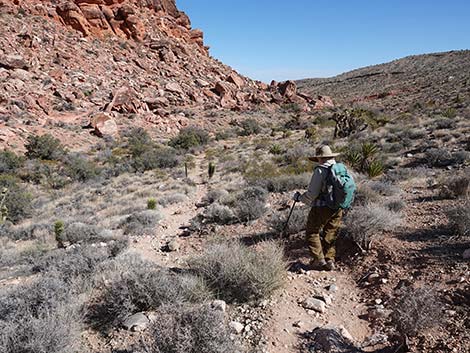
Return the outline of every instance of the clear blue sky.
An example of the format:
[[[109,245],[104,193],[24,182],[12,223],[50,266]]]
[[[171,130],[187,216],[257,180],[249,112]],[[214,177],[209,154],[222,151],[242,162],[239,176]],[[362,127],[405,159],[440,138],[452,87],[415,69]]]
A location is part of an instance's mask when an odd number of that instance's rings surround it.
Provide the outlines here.
[[[177,0],[178,7],[190,16],[194,28],[201,28],[205,34],[205,43],[210,46],[212,55],[249,77],[265,81],[331,76],[360,67],[389,61],[408,55],[470,48],[470,0],[236,0]]]

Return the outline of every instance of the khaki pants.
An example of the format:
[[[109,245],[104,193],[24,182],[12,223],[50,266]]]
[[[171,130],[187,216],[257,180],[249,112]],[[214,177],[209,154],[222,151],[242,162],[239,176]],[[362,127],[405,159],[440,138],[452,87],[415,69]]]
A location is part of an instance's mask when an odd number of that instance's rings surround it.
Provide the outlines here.
[[[327,207],[312,207],[308,217],[306,229],[306,236],[310,251],[315,261],[326,259],[334,261],[336,253],[335,245],[338,231],[341,223],[343,213],[342,209],[337,210],[333,210]],[[322,230],[322,236],[319,235]]]

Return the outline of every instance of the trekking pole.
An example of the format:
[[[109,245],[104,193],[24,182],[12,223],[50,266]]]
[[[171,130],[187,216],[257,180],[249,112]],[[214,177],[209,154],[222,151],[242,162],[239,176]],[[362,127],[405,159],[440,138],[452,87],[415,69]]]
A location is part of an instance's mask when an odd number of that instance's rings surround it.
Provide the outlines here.
[[[294,209],[297,202],[298,201],[294,201],[294,202],[290,210],[288,217],[281,234],[283,234],[285,238],[287,238],[286,231],[288,227],[289,221],[292,215]]]

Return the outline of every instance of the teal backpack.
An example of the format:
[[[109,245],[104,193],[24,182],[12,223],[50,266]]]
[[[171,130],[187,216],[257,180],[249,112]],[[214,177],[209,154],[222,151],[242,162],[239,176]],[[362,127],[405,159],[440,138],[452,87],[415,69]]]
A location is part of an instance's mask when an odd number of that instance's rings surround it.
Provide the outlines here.
[[[353,178],[349,173],[344,164],[340,163],[337,163],[328,168],[329,172],[326,179],[327,195],[325,195],[325,201],[327,206],[332,209],[346,209],[350,207],[354,199],[356,189],[356,185]]]

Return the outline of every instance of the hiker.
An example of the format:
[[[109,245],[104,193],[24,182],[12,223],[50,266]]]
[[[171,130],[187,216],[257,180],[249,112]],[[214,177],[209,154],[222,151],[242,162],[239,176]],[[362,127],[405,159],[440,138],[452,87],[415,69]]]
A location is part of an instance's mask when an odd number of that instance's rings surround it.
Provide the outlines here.
[[[335,157],[339,155],[338,153],[333,153],[329,146],[324,145],[317,148],[314,156],[308,158],[319,163],[315,169],[307,191],[303,194],[296,192],[293,197],[294,201],[299,202],[299,201],[312,207],[309,213],[306,228],[306,236],[310,251],[313,258],[308,266],[307,270],[325,270],[330,271],[335,269],[335,259],[336,251],[335,246],[336,240],[343,214],[343,209],[349,207],[353,197],[355,189],[355,185],[352,178],[348,173],[344,165],[335,161]],[[339,179],[342,185],[335,187],[333,178],[337,175],[340,176]],[[348,192],[344,192],[344,188],[347,183]],[[341,193],[337,197],[337,192]],[[322,236],[319,235],[322,230]],[[344,177],[343,181],[340,180]]]

